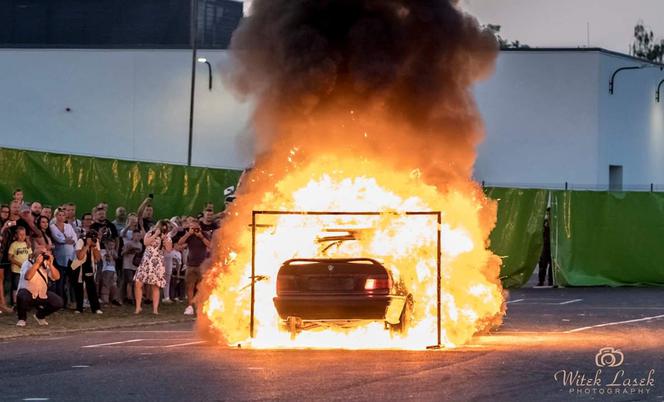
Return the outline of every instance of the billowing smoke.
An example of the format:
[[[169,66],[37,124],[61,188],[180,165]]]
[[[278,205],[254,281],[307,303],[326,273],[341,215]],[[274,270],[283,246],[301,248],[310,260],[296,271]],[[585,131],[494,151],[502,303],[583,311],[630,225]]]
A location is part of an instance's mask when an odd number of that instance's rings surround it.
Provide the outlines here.
[[[298,145],[306,153],[307,143],[313,142],[328,149],[339,145],[358,151],[388,147],[419,154],[425,148],[434,159],[425,166],[420,158],[412,164],[421,169],[468,176],[472,168],[474,149],[481,137],[480,120],[470,92],[471,85],[492,70],[498,46],[493,35],[480,27],[476,20],[459,9],[456,0],[255,0],[252,5],[251,16],[245,19],[233,37],[232,46],[235,63],[230,82],[240,93],[254,97],[257,103],[256,120],[258,153],[273,152],[280,141]],[[309,134],[310,138],[292,138],[292,134],[302,135],[302,127],[311,121],[327,120],[330,115],[338,124],[338,130],[331,127],[323,133],[318,125]],[[376,130],[372,123],[377,120],[395,122],[391,130]],[[435,148],[443,152],[436,157]]]
[[[496,206],[471,179],[477,144],[482,139],[483,127],[471,93],[472,85],[492,71],[497,53],[496,38],[460,9],[454,0],[253,0],[251,12],[236,31],[231,44],[231,67],[225,77],[226,83],[255,105],[252,123],[256,135],[254,169],[245,178],[217,236],[211,266],[202,287],[198,326],[232,343],[247,338],[250,300],[252,250],[256,250],[257,288],[256,314],[258,338],[269,343],[279,336],[270,334],[277,326],[271,295],[276,291],[275,273],[285,259],[319,256],[314,236],[319,228],[343,226],[347,221],[304,223],[290,219],[274,220],[260,228],[254,249],[250,227],[253,210],[342,211],[398,211],[421,210],[443,211],[443,312],[444,338],[447,344],[463,344],[477,332],[500,323],[503,309],[499,272],[500,260],[486,248],[490,231],[495,224]],[[373,256],[386,260],[416,297],[413,328],[422,338],[409,337],[404,345],[415,348],[430,340],[436,318],[436,260],[435,223],[423,225],[421,235],[410,222],[397,227],[385,220],[354,222],[360,225],[376,225],[374,236],[362,240],[357,249],[338,252],[347,256]],[[376,346],[378,337],[392,346],[380,325],[376,336],[366,337]]]

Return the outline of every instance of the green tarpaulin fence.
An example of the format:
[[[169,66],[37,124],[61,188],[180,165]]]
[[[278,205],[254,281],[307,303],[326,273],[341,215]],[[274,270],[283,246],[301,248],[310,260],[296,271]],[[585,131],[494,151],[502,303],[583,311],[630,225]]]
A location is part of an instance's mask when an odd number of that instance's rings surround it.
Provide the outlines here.
[[[660,193],[628,192],[614,192],[558,191],[553,193],[551,235],[555,277],[557,283],[564,286],[587,286],[606,285],[610,286],[639,285],[664,285],[664,194]]]
[[[626,193],[540,190],[532,189],[487,188],[486,194],[499,202],[497,224],[490,238],[491,249],[503,259],[501,278],[505,287],[519,287],[527,283],[537,264],[542,246],[542,223],[550,192],[552,196],[551,241],[556,283],[565,286],[579,286],[664,285],[664,193]],[[133,211],[149,193],[153,193],[156,217],[198,213],[206,201],[213,201],[218,209],[222,208],[224,188],[237,183],[240,171],[104,159],[0,148],[0,201],[9,201],[14,188],[23,188],[26,201],[37,200],[54,206],[69,201],[77,203],[79,215],[104,200],[112,208],[122,205]]]
[[[509,288],[522,286],[528,281],[538,261],[541,252],[543,241],[543,221],[548,199],[548,191],[544,190],[526,189],[489,188],[484,191],[491,198],[498,201],[498,209],[497,224],[490,237],[490,247],[493,252],[502,258],[501,278],[504,286]]]
[[[125,161],[0,148],[0,201],[5,202],[10,201],[15,188],[21,188],[27,201],[38,200],[45,205],[55,206],[67,202],[76,202],[79,216],[83,211],[89,211],[101,201],[107,202],[111,210],[119,206],[125,206],[130,210],[135,210],[144,198],[150,193],[154,194],[155,217],[167,217],[200,212],[206,201],[213,201],[216,209],[222,209],[224,200],[223,190],[227,187],[236,184],[241,172],[237,171],[152,163]]]

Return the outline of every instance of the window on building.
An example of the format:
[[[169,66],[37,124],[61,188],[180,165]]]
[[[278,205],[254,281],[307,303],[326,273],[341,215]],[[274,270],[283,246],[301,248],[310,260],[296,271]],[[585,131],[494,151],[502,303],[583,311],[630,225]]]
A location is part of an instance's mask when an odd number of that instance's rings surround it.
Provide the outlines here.
[[[185,48],[190,47],[190,24],[191,0],[0,0],[0,47],[73,48],[77,47],[96,48]],[[230,0],[197,0],[199,5],[198,30],[199,48],[226,48],[234,31],[242,17],[243,7],[241,2]]]
[[[609,165],[609,191],[623,191],[623,165]]]

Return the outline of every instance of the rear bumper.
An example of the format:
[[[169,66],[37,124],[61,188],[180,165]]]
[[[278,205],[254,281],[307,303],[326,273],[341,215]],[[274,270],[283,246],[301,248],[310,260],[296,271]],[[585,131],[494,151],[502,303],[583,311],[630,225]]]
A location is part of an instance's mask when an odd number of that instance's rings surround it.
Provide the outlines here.
[[[384,320],[388,314],[393,315],[393,311],[400,313],[405,303],[405,297],[401,296],[387,295],[355,296],[339,296],[303,295],[301,296],[282,296],[274,297],[273,300],[279,316],[283,319],[290,317],[297,317],[305,321],[328,320]]]

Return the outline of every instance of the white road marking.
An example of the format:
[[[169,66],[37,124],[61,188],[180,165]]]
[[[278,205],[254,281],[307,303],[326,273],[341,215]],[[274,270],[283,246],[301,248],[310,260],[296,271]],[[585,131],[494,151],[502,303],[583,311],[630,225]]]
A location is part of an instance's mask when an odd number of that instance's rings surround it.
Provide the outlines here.
[[[24,398],[23,401],[46,401],[50,400],[50,398]]]
[[[612,322],[600,324],[584,327],[574,329],[563,332],[565,333],[573,333],[583,331],[590,329],[618,325],[631,323],[638,322],[647,321],[662,318],[664,318],[664,314],[660,315],[642,318],[638,319],[628,320],[622,321]]]
[[[192,341],[194,342],[190,342],[184,343],[176,344],[164,346],[164,348],[172,348],[182,346],[192,345],[204,343],[207,341]]]
[[[88,368],[91,366],[87,365],[76,365],[72,366],[72,368]]]
[[[144,339],[133,339],[131,340],[123,341],[106,343],[83,346],[81,347],[84,348],[93,348],[105,346],[115,345],[128,343],[132,343],[144,341]]]
[[[583,300],[584,299],[574,299],[572,300],[565,301],[557,304],[564,305],[579,302]]]
[[[523,299],[519,299],[507,301],[507,304],[513,303],[517,303],[526,300],[522,298]]]

